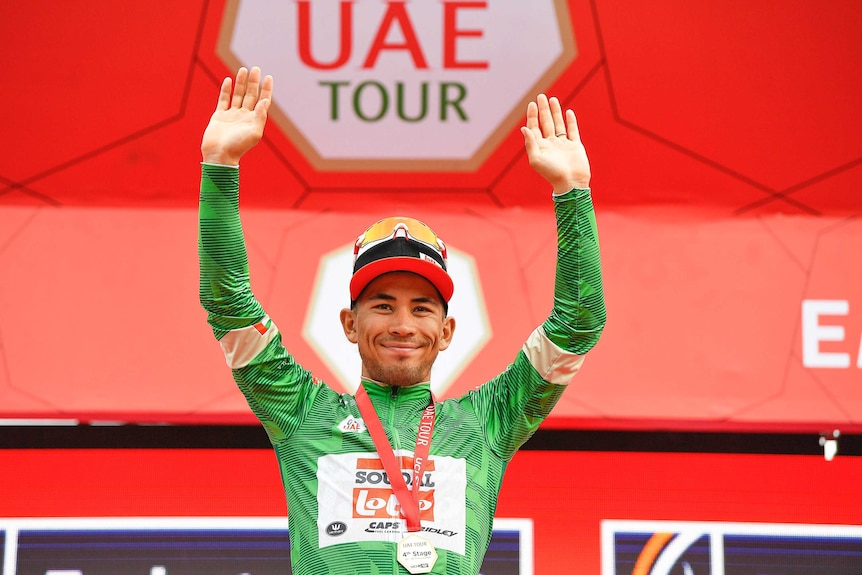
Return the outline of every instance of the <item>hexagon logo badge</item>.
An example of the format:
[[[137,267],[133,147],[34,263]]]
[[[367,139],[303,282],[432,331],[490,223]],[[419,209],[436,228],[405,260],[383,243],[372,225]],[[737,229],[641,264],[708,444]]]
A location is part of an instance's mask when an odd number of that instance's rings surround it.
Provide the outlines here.
[[[303,327],[303,336],[346,390],[353,393],[360,382],[361,363],[357,347],[346,339],[339,320],[340,310],[344,307],[353,264],[353,245],[349,244],[322,256],[312,292],[310,303]],[[432,369],[431,386],[437,396],[442,397],[448,388],[492,336],[480,281],[473,257],[447,244],[449,271],[455,284],[455,292],[449,304],[449,314],[457,319],[457,324],[452,345],[439,354]]]
[[[577,52],[566,0],[531,0],[528,8],[522,0],[447,0],[428,2],[365,0],[301,0],[278,2],[228,0],[217,49],[220,58],[232,68],[257,65],[276,79],[271,116],[317,170],[348,171],[466,171],[478,168],[522,116],[526,104],[538,92],[546,90],[576,57]]]

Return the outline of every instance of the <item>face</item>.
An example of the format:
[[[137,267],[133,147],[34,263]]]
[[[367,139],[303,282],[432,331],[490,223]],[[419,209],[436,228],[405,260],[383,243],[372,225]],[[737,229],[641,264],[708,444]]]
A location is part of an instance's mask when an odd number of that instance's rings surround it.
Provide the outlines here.
[[[362,362],[362,376],[394,386],[407,386],[430,380],[430,371],[439,351],[445,350],[450,344],[455,325],[454,318],[444,316],[444,306],[439,294],[432,284],[420,276],[409,272],[393,272],[382,275],[369,283],[356,302],[354,309],[342,309],[341,320],[345,334],[351,342],[357,344]]]

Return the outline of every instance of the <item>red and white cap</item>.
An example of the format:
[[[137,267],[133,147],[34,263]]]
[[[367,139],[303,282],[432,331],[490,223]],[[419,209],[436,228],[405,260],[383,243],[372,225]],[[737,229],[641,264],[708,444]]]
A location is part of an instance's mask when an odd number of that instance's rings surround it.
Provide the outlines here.
[[[447,255],[445,243],[425,224],[411,217],[396,216],[382,219],[371,226],[357,238],[354,250],[354,260],[353,275],[350,282],[350,301],[355,302],[366,286],[377,277],[383,274],[396,271],[405,271],[418,274],[432,283],[440,294],[445,305],[451,299],[454,289],[454,285],[447,271]]]

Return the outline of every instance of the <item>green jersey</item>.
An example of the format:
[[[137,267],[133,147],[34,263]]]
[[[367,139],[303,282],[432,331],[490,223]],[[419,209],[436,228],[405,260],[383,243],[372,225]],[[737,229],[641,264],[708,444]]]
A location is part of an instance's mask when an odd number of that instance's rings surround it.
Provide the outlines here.
[[[353,395],[336,392],[299,365],[282,344],[280,332],[252,295],[238,208],[238,169],[204,164],[201,188],[199,249],[201,269],[200,296],[232,372],[249,405],[266,430],[276,452],[287,499],[293,573],[301,574],[407,574],[396,558],[396,545],[407,533],[407,524]],[[605,319],[596,230],[589,190],[575,190],[555,198],[559,237],[554,312],[529,338],[503,373],[462,396],[437,403],[429,459],[420,480],[419,505],[422,535],[433,543],[438,555],[432,574],[478,574],[490,538],[498,494],[508,461],[548,414],[583,361],[583,355],[598,341]],[[408,487],[412,487],[413,454],[422,412],[432,400],[429,383],[408,387],[391,387],[369,381],[362,381],[383,425]]]

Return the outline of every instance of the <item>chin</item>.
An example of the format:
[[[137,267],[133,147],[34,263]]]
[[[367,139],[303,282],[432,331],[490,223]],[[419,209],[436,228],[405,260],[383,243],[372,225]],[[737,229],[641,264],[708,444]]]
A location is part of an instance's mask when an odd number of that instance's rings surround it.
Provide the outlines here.
[[[407,387],[429,380],[428,372],[420,367],[398,366],[378,366],[378,369],[368,370],[369,376],[373,379],[382,383],[395,387]]]

